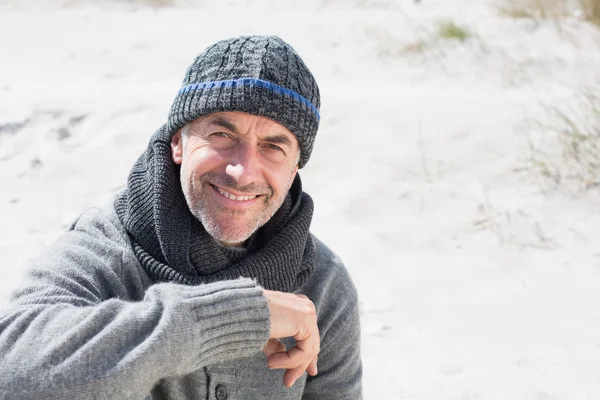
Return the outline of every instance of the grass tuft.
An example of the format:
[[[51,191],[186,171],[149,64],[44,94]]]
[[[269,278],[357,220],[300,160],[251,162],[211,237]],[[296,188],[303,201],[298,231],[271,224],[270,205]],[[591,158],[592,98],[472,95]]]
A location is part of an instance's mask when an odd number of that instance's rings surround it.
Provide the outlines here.
[[[546,107],[548,122],[537,124],[546,140],[542,143],[530,143],[532,166],[542,175],[548,177],[557,184],[568,182],[575,182],[577,186],[587,189],[600,186],[600,85],[592,86],[579,94],[572,107],[562,106],[556,106]],[[547,139],[551,139],[550,146]],[[552,148],[558,150],[553,153]]]
[[[469,38],[473,36],[469,30],[456,24],[452,21],[443,21],[439,23],[438,29],[438,33],[439,37],[446,39],[453,40],[457,40],[463,42]]]

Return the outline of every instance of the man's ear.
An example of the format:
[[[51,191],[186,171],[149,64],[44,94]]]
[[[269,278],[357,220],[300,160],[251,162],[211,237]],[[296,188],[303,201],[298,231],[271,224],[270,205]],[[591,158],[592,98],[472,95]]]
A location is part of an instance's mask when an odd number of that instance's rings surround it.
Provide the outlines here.
[[[293,184],[295,177],[298,171],[298,165],[297,163],[293,170],[291,174],[290,179],[288,183],[288,190],[290,189],[292,184]]]
[[[180,165],[181,165],[182,161],[183,146],[182,133],[180,128],[173,136],[171,141],[172,157],[174,163]]]

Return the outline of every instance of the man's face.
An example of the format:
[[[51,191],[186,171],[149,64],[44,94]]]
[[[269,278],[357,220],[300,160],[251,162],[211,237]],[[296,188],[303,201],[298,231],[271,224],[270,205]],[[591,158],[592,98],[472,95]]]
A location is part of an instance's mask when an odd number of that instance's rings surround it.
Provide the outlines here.
[[[181,165],[180,177],[184,196],[192,214],[201,221],[207,231],[216,239],[225,245],[240,245],[269,220],[282,204],[298,169],[297,165],[299,146],[295,135],[282,125],[270,119],[241,112],[219,112],[198,118],[176,133],[172,140],[172,156],[175,163]]]

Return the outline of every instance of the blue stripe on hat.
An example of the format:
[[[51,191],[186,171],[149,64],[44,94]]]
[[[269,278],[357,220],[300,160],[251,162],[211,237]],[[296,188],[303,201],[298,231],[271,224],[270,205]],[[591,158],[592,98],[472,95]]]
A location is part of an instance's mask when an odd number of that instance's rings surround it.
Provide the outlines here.
[[[190,91],[205,89],[242,86],[246,85],[251,86],[257,86],[271,91],[277,94],[282,94],[308,107],[314,113],[318,120],[320,120],[320,114],[316,106],[303,96],[296,92],[286,88],[261,79],[253,78],[239,78],[241,79],[214,81],[209,81],[187,85],[179,90],[179,94],[186,93]]]

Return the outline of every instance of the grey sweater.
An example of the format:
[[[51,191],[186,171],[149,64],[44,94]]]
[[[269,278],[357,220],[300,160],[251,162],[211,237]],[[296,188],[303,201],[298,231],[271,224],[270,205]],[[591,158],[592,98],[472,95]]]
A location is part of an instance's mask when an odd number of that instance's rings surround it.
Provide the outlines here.
[[[183,285],[170,282],[154,283],[136,259],[129,239],[111,204],[104,209],[89,209],[56,243],[45,250],[34,262],[23,285],[14,292],[8,306],[0,312],[0,399],[324,399],[360,399],[362,371],[357,293],[341,261],[321,242],[315,238],[316,256],[313,275],[299,290],[316,304],[321,341],[317,377],[303,376],[290,390],[282,385],[283,370],[269,370],[262,349],[269,334],[269,312],[262,288],[252,280],[243,278],[194,286]],[[284,339],[289,349],[294,339]]]

